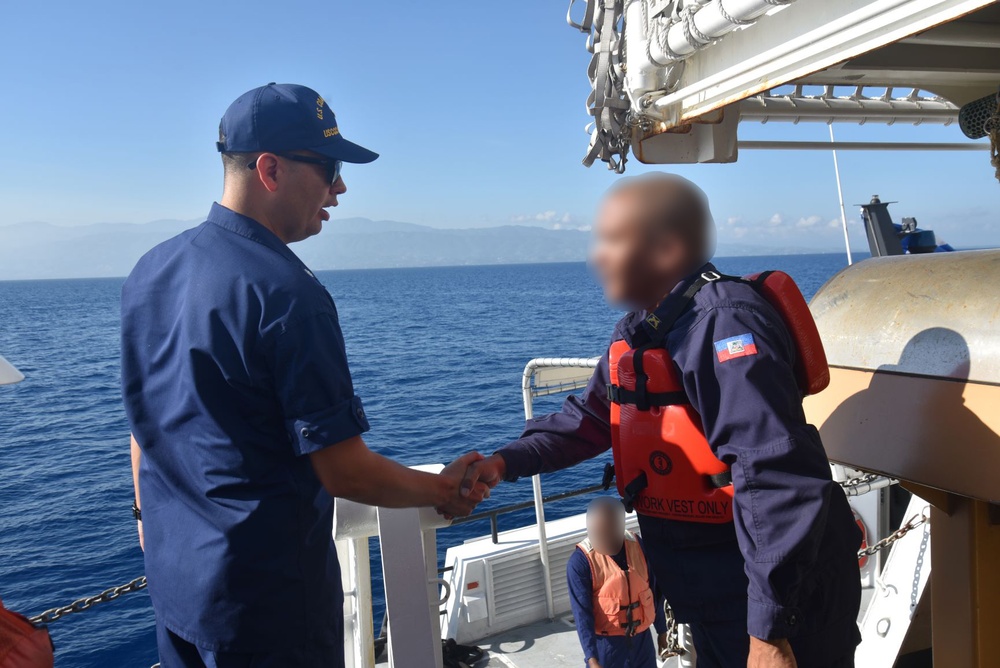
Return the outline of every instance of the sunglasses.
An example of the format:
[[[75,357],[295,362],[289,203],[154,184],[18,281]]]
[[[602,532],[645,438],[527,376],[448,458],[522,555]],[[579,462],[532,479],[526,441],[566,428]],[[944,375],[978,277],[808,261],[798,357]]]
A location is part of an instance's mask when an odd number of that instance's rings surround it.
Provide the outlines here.
[[[279,153],[274,154],[291,161],[307,164],[319,165],[324,168],[327,182],[331,184],[335,183],[341,174],[343,161],[306,156],[294,154]],[[257,168],[257,160],[248,164],[248,168],[252,170]]]

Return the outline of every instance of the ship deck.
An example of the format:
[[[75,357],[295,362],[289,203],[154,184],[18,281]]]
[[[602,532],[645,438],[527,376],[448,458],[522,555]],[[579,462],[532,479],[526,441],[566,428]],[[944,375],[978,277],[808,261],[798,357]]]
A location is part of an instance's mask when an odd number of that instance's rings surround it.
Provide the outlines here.
[[[487,653],[488,659],[475,664],[475,668],[578,668],[582,663],[582,653],[571,614],[563,615],[555,619],[529,624],[480,641],[475,645]],[[388,666],[388,660],[384,657],[376,666]]]
[[[518,668],[578,668],[582,663],[582,653],[572,617],[568,615],[553,620],[535,623],[497,635],[482,642],[478,646],[489,654],[489,662],[478,664],[476,668],[487,666],[491,667]]]

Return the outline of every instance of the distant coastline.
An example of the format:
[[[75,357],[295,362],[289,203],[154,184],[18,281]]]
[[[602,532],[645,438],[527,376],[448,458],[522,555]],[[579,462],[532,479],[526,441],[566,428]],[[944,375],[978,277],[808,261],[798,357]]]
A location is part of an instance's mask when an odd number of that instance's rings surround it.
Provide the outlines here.
[[[407,223],[351,218],[331,221],[322,234],[292,246],[297,255],[315,271],[564,263],[585,261],[592,239],[591,231],[556,230],[539,227],[511,225],[485,228],[441,229]],[[195,221],[164,220],[145,224],[103,224],[69,227],[40,223],[0,226],[0,280],[111,278],[126,276],[140,257],[153,246],[199,223]],[[836,249],[764,246],[719,243],[717,257],[739,257],[836,253]]]
[[[384,267],[363,267],[320,269],[313,270],[319,276],[327,274],[348,273],[441,270],[458,269],[470,269],[490,267],[508,267],[578,265],[587,263],[585,259],[552,262],[501,262],[485,264],[463,264]],[[831,250],[806,250],[801,252],[755,255],[716,255],[714,260],[720,263],[730,260],[739,260],[743,262],[758,260],[773,261],[777,257],[785,257],[794,258],[843,256],[844,253]],[[92,281],[124,281],[127,274],[108,276],[66,276],[35,278],[4,278],[0,272],[0,283],[37,282]],[[855,261],[869,257],[869,253],[855,250],[854,255]]]

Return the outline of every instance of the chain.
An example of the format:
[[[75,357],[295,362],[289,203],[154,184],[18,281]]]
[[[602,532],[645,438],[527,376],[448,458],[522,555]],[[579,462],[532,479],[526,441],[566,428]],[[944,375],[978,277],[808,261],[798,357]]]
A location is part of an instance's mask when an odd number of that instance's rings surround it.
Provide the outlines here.
[[[846,481],[839,483],[845,493],[849,497],[858,496],[894,485],[898,484],[899,480],[874,473],[862,473]]]
[[[857,487],[864,484],[872,482],[880,478],[879,474],[871,473],[862,473],[862,474],[840,483],[843,488],[850,488]]]
[[[677,622],[672,609],[668,603],[664,602],[664,611],[667,627],[665,633],[667,637],[666,646],[661,648],[657,642],[657,649],[660,660],[664,660],[672,657],[686,655],[686,650],[680,645],[679,638],[679,631]]]
[[[859,559],[863,557],[870,556],[888,547],[903,537],[911,531],[925,524],[929,519],[928,511],[926,509],[919,514],[915,515],[906,523],[890,535],[874,544],[866,548],[859,550],[858,555]]]
[[[53,608],[29,619],[32,624],[41,625],[48,624],[55,621],[68,614],[82,612],[97,604],[114,600],[125,594],[141,590],[147,587],[146,576],[141,576],[126,584],[108,589],[95,596],[79,599],[66,606]]]

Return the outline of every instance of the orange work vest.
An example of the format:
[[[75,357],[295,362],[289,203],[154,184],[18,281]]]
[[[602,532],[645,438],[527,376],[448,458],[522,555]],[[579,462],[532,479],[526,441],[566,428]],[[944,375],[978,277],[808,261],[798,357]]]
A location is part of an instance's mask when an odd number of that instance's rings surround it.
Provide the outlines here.
[[[786,325],[798,354],[795,367],[796,380],[803,395],[816,394],[829,384],[829,369],[820,337],[806,302],[791,277],[779,271],[764,272],[743,278],[724,276],[713,271],[705,273],[679,300],[663,305],[672,307],[663,313],[656,312],[647,317],[646,323],[656,331],[652,340],[634,349],[625,341],[613,342],[609,351],[612,448],[617,488],[628,509],[644,515],[666,519],[711,523],[728,523],[733,519],[733,488],[729,467],[715,456],[705,436],[700,417],[686,397],[677,369],[663,343],[667,333],[701,287],[717,280],[730,280],[748,283],[776,310]]]
[[[25,617],[4,608],[0,601],[0,668],[53,668],[53,649],[47,629],[34,627]]]
[[[587,539],[577,545],[588,559],[593,577],[592,594],[595,634],[603,636],[634,636],[647,630],[653,623],[655,616],[654,596],[649,586],[649,575],[644,554],[635,536],[626,530],[624,541],[628,571],[623,571],[612,557],[596,552]]]
[[[667,519],[719,523],[732,522],[733,487],[728,476],[728,466],[716,458],[705,437],[699,415],[688,402],[668,352],[663,347],[636,352],[624,340],[613,343],[609,355],[611,384],[619,391],[611,405],[612,447],[619,493],[640,514]],[[621,392],[634,392],[636,387],[635,354],[643,355],[642,371],[647,376],[647,390],[653,401],[662,396],[670,405],[653,405],[642,411]],[[641,483],[627,489],[637,479]]]

